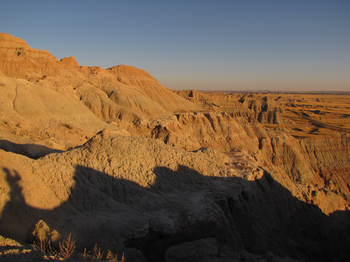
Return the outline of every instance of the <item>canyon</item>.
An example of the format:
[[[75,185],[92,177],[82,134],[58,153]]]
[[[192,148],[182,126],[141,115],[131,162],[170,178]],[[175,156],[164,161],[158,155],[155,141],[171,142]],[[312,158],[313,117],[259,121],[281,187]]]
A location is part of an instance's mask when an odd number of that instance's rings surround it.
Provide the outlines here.
[[[126,261],[350,261],[350,229],[350,93],[325,92],[321,93],[264,92],[202,92],[194,90],[179,91],[167,89],[147,72],[131,66],[121,65],[106,69],[82,66],[72,57],[57,59],[47,51],[31,48],[22,40],[5,33],[0,33],[0,234],[3,238],[0,256],[12,261],[30,261],[35,253],[27,243],[32,243],[34,227],[42,220],[61,235],[53,243],[72,235],[80,252],[97,244],[104,250],[111,250],[120,257],[125,252]]]

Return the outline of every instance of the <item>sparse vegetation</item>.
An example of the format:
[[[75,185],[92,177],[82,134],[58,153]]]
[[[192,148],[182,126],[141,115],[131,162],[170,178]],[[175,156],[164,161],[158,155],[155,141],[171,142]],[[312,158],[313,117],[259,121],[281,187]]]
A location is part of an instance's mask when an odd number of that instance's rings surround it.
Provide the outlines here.
[[[34,241],[33,245],[32,243],[32,248],[37,251],[45,253],[50,249],[52,249],[47,247],[50,246],[50,242],[45,240],[39,239],[38,241]]]
[[[32,244],[32,248],[36,251],[43,253],[47,257],[54,259],[62,259],[67,260],[74,254],[76,246],[75,244],[76,242],[72,238],[70,233],[66,240],[59,242],[60,251],[58,253],[52,246],[50,240],[43,240],[45,241],[40,240],[36,241]],[[104,252],[98,247],[97,242],[89,253],[85,247],[83,252],[80,256],[85,260],[91,260],[89,261],[98,260],[103,260]],[[107,250],[105,261],[125,262],[125,253],[122,254],[121,260],[118,260],[117,254],[113,254],[111,250]]]
[[[44,240],[40,239],[32,244],[32,248],[36,251],[41,252],[48,255],[53,258],[58,258],[60,257],[64,259],[68,259],[74,252],[75,248],[75,241],[72,240],[71,235],[70,233],[68,237],[68,238],[61,243],[62,242],[59,243],[60,251],[61,252],[57,252],[52,246],[50,240]]]
[[[97,247],[97,243],[96,243],[93,249],[92,257],[93,261],[95,259],[102,259],[103,255],[104,251],[103,253],[100,248]]]
[[[86,259],[89,255],[86,250],[86,248],[84,248],[84,251],[82,255],[84,261],[85,259],[86,261]]]
[[[60,251],[60,256],[64,258],[64,259],[68,259],[74,252],[75,248],[75,241],[72,240],[71,235],[70,233],[68,237],[65,241],[59,243]]]
[[[111,261],[117,261],[117,253],[116,255],[112,255],[114,254],[109,250],[108,249],[106,256],[106,260]]]
[[[113,261],[118,262],[117,258],[117,254],[114,255],[110,250],[107,251],[106,260],[111,261]],[[122,257],[120,261],[120,262],[124,262],[125,260],[124,252],[122,256]]]

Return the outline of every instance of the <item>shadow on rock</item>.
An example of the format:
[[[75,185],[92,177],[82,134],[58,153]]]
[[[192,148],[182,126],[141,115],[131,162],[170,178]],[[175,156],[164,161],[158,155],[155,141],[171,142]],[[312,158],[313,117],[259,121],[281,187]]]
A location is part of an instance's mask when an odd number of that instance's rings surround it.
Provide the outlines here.
[[[18,144],[11,142],[7,140],[0,140],[0,149],[4,150],[5,151],[14,153],[26,156],[33,159],[37,159],[52,153],[56,153],[63,152],[63,151],[50,148],[42,145],[32,144]]]
[[[7,181],[11,188],[10,199],[1,213],[0,224],[0,234],[20,240],[23,240],[26,231],[41,219],[54,228],[64,237],[71,233],[76,240],[78,249],[89,248],[96,243],[105,250],[109,249],[121,256],[125,250],[127,261],[164,261],[166,252],[171,247],[194,241],[200,241],[207,238],[216,239],[218,246],[218,256],[223,254],[235,257],[242,251],[260,255],[270,252],[281,257],[288,257],[304,261],[344,261],[350,257],[350,217],[348,211],[338,211],[328,216],[322,213],[318,207],[298,200],[290,192],[277,182],[265,171],[261,178],[254,181],[250,181],[236,177],[213,177],[205,176],[186,166],[179,166],[176,171],[165,167],[156,167],[153,171],[156,176],[155,183],[146,188],[125,179],[118,179],[94,169],[77,165],[74,177],[75,185],[71,190],[69,199],[53,210],[42,210],[26,205],[20,184],[20,175],[14,170],[4,169]]]

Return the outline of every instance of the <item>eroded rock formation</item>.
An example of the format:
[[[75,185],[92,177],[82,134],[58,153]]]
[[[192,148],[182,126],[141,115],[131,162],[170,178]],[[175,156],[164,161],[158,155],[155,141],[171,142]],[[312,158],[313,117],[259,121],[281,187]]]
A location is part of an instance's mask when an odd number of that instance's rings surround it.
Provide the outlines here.
[[[350,229],[349,211],[350,195],[350,149],[349,136],[345,134],[329,137],[297,139],[282,126],[293,122],[283,117],[282,97],[271,99],[260,95],[235,93],[222,95],[204,93],[193,90],[176,92],[165,88],[147,72],[130,66],[121,65],[107,69],[79,66],[74,57],[58,60],[46,51],[31,49],[24,41],[7,34],[0,35],[0,234],[21,241],[26,241],[29,229],[42,220],[64,237],[71,233],[76,240],[78,248],[91,247],[96,243],[101,247],[118,253],[119,258],[124,251],[129,261],[170,261],[192,259],[200,261],[257,261],[264,259],[275,261],[343,261],[349,259]],[[203,253],[202,243],[206,243],[211,247]],[[276,128],[268,128],[262,124],[273,124]],[[189,246],[195,253],[186,255]]]

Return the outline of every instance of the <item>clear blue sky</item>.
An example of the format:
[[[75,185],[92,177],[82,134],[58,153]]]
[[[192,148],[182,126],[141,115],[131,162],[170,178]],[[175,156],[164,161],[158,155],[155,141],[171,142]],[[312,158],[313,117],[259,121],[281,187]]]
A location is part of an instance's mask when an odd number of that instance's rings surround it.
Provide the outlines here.
[[[258,0],[236,1],[222,0],[204,1],[187,0],[139,1],[134,0],[74,1],[19,1],[1,0],[0,5],[0,32],[8,33],[27,41],[28,45],[34,48],[47,50],[59,59],[69,56],[75,56],[80,65],[106,68],[121,64],[131,65],[146,70],[164,86],[171,89],[224,90],[313,90],[350,91],[350,0],[284,0],[266,1]]]

